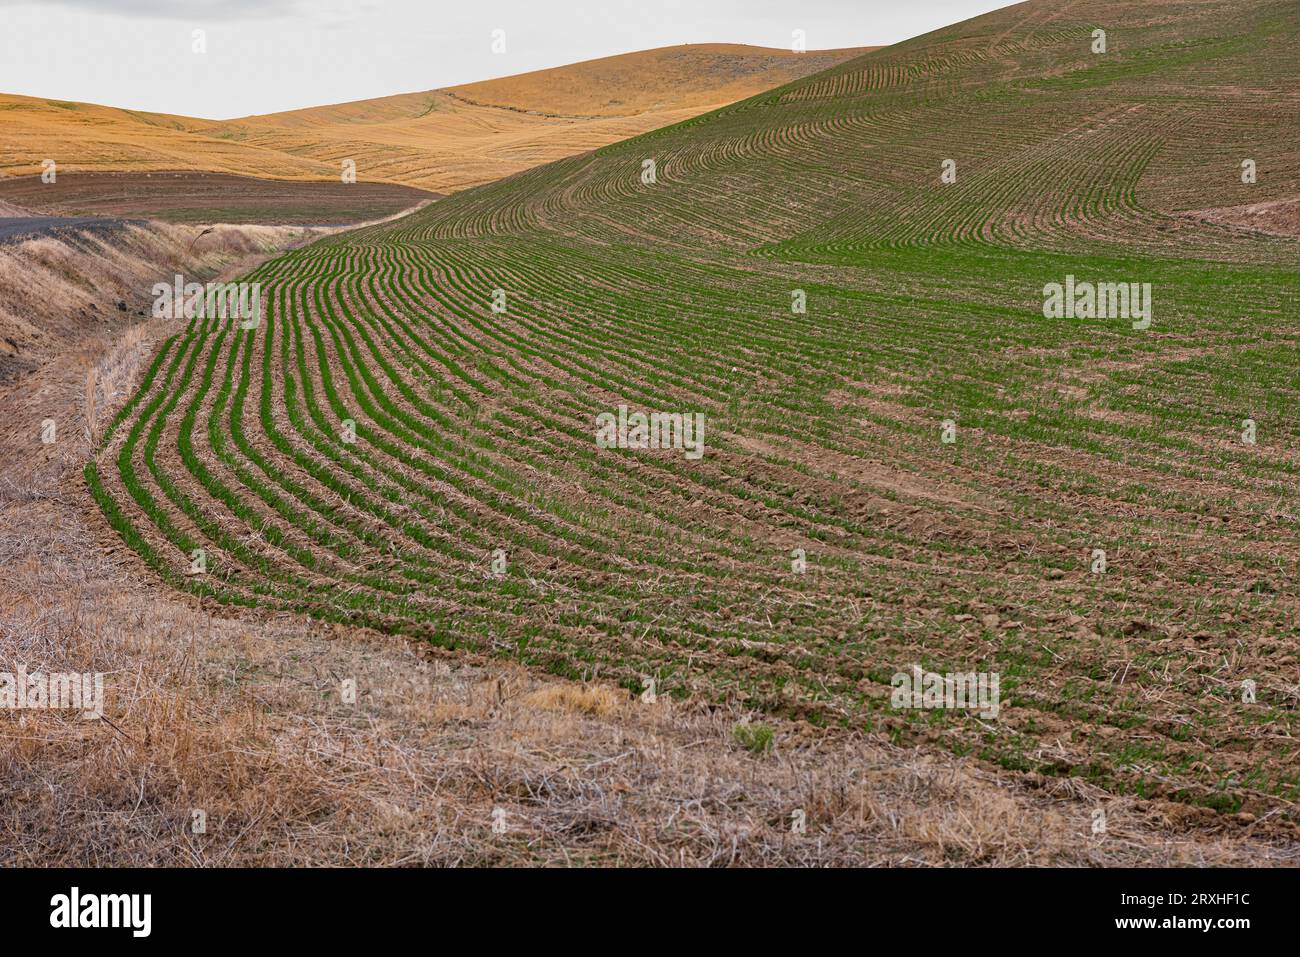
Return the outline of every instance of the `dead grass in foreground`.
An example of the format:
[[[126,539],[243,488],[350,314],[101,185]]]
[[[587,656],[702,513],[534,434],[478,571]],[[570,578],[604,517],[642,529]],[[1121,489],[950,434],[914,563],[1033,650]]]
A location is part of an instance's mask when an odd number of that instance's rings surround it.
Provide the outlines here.
[[[1297,849],[1201,809],[1114,799],[1077,780],[1038,781],[981,768],[960,759],[770,719],[776,746],[758,756],[739,746],[732,731],[744,712],[664,699],[647,705],[616,688],[557,681],[497,663],[434,653],[403,640],[300,621],[223,618],[139,582],[99,543],[72,480],[15,495],[7,484],[1,494],[0,658],[6,670],[104,672],[107,692],[106,722],[48,710],[0,716],[0,865],[284,865],[537,864],[772,865],[1287,864],[1297,861]],[[1107,810],[1107,835],[1090,833],[1095,808]],[[206,814],[206,834],[191,833],[195,810]],[[806,833],[791,833],[796,810],[806,814]],[[355,704],[344,701],[344,681],[355,682]]]
[[[1295,862],[1294,850],[1252,838],[1248,828],[1211,833],[1180,817],[1185,808],[1146,806],[1064,780],[1041,790],[954,759],[776,721],[773,753],[757,757],[737,744],[731,731],[741,714],[668,699],[645,705],[617,689],[559,683],[507,666],[429,656],[405,640],[314,627],[295,621],[265,623],[220,619],[108,577],[114,562],[39,558],[4,555],[26,588],[6,593],[0,629],[4,660],[35,669],[106,672],[109,723],[49,712],[2,718],[0,773],[12,785],[0,801],[0,863],[15,865],[308,865],[508,864],[800,865],[1263,864]],[[1091,809],[1105,806],[1109,822],[1105,837],[1091,835]],[[194,810],[206,813],[206,834],[191,833]],[[343,701],[343,681],[355,680],[356,704]],[[795,810],[806,815],[806,833],[791,833]],[[73,527],[54,525],[50,535],[69,541]]]

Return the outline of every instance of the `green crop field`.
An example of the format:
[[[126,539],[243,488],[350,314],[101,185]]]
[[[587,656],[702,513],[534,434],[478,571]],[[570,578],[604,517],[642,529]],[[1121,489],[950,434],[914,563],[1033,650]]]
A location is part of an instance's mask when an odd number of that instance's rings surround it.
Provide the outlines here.
[[[1034,0],[882,50],[696,119],[454,196],[405,219],[316,243],[258,269],[265,307],[256,329],[225,319],[179,321],[85,475],[108,521],[156,576],[209,602],[296,613],[519,660],[542,670],[748,707],[940,746],[1019,770],[1086,778],[1117,793],[1160,795],[1223,810],[1300,816],[1300,566],[1300,238],[1230,225],[1225,209],[1300,198],[1300,6],[1292,0]],[[891,678],[917,665],[929,671],[999,675],[1001,713],[893,707]],[[601,447],[596,417],[628,410],[704,415],[703,451]],[[1070,282],[1149,284],[1150,324],[1125,314],[1044,318],[1045,286]]]

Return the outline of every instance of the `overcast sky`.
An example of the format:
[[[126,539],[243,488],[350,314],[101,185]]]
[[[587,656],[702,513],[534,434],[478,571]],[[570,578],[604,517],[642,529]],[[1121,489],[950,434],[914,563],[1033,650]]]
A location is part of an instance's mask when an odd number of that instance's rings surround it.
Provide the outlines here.
[[[689,42],[733,42],[789,48],[793,29],[804,30],[809,49],[889,44],[1007,5],[1009,0],[581,0],[155,0],[0,0],[0,92],[214,118],[227,118],[448,86],[626,52]],[[206,53],[193,53],[194,30],[205,30]],[[493,53],[493,30],[504,30],[505,53]]]

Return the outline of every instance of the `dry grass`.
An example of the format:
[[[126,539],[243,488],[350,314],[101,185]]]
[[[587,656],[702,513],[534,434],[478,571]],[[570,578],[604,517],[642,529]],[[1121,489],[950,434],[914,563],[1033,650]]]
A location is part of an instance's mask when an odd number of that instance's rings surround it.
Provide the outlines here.
[[[99,435],[99,418],[98,414],[99,398],[99,371],[97,366],[91,366],[87,372],[85,390],[85,400],[83,410],[83,415],[86,425],[88,441],[92,441]]]
[[[75,236],[46,236],[0,245],[0,336],[30,341],[55,337],[61,341],[68,333],[67,325],[81,328],[88,313],[114,308],[117,302],[127,302],[131,313],[147,311],[152,285],[178,271],[202,280],[230,271],[238,271],[274,252],[302,243],[324,231],[297,227],[216,225],[200,239],[201,228],[157,223],[124,226],[113,233],[82,233]]]
[[[6,599],[0,634],[6,659],[61,670],[104,670],[108,675],[110,724],[44,713],[7,721],[0,743],[0,771],[16,785],[0,803],[0,864],[51,864],[654,864],[661,865],[854,864],[941,865],[946,864],[1285,863],[1294,852],[1238,834],[1185,831],[1158,808],[1116,800],[1079,784],[1054,796],[954,759],[778,722],[775,753],[758,758],[731,743],[735,713],[661,699],[648,706],[612,690],[561,685],[516,669],[429,656],[402,640],[319,630],[296,622],[264,623],[217,619],[130,587],[97,584],[77,564],[60,561],[29,570],[25,580],[56,603]],[[1109,827],[1105,837],[1091,835],[1091,808],[1106,805]],[[356,704],[343,701],[343,680],[356,681]],[[206,814],[206,833],[191,831],[196,809]],[[791,830],[799,809],[807,820],[804,834]]]
[[[628,700],[628,694],[618,689],[598,685],[582,684],[551,684],[529,694],[523,703],[537,709],[598,716],[607,716],[615,713],[625,706]]]

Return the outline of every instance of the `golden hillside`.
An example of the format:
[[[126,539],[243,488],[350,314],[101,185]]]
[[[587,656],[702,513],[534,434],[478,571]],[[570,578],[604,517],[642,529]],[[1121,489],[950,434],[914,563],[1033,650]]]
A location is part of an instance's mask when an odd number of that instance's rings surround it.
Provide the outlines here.
[[[43,160],[54,159],[60,171],[152,171],[166,169],[198,169],[221,172],[246,172],[261,176],[289,178],[332,175],[333,169],[323,164],[209,136],[201,131],[212,122],[185,117],[150,113],[90,104],[50,100],[0,93],[0,176],[40,174]]]
[[[703,110],[739,100],[840,63],[872,48],[819,51],[801,54],[781,49],[768,49],[736,44],[705,44],[661,48],[593,60],[558,69],[538,71],[450,88],[446,91],[470,102],[559,115],[617,117],[669,109]]]
[[[359,180],[400,183],[449,193],[661,127],[825,69],[864,51],[851,49],[803,53],[727,44],[704,44],[643,51],[463,86],[224,121],[210,120],[0,94],[0,176],[40,173],[42,159],[53,158],[64,171],[200,170],[274,178],[315,179],[337,177],[344,159],[354,160]]]

